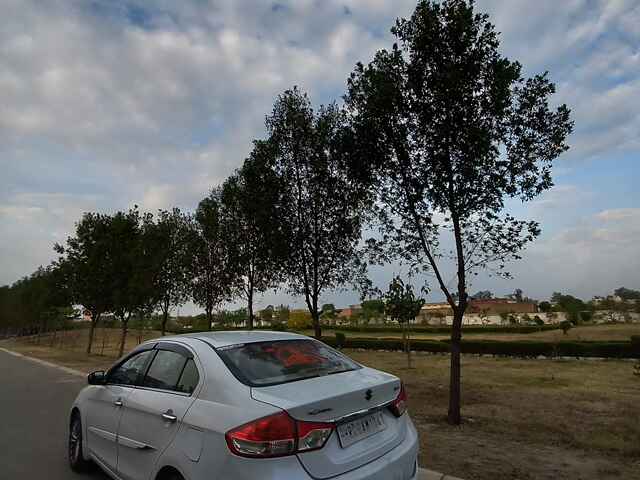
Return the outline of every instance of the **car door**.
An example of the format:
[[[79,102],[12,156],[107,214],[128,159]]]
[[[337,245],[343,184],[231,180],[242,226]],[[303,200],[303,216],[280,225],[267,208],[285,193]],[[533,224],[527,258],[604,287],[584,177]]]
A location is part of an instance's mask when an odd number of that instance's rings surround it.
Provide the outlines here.
[[[109,371],[106,377],[106,384],[93,387],[95,391],[88,398],[88,405],[86,411],[86,432],[88,449],[95,457],[109,469],[115,472],[117,465],[117,436],[118,426],[122,413],[122,407],[132,392],[135,384],[144,374],[147,365],[154,353],[153,349],[133,353]]]
[[[141,383],[128,398],[124,408],[118,432],[118,459],[117,470],[120,477],[126,480],[140,480],[148,478],[159,457],[176,435],[183,418],[194,399],[192,395],[199,383],[200,375],[192,353],[180,345],[164,342],[156,345],[156,353]]]

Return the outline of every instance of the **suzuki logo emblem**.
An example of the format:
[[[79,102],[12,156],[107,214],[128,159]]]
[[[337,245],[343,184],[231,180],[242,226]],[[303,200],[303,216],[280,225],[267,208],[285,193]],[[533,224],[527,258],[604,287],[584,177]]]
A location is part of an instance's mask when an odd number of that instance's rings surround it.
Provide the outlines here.
[[[365,393],[365,399],[368,401],[370,401],[373,395],[371,389],[368,389]]]

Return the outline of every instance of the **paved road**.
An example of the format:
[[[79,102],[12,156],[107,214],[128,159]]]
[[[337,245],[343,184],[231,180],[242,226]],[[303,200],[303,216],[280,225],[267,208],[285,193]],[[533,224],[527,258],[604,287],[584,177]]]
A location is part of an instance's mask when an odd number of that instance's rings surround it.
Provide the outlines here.
[[[97,468],[90,475],[81,475],[73,473],[67,464],[66,449],[69,407],[77,394],[86,383],[85,378],[64,371],[59,368],[42,365],[25,358],[17,357],[0,350],[0,480],[25,480],[30,479],[65,480],[109,480],[109,477]],[[422,471],[421,480],[460,480],[434,472]]]
[[[77,475],[70,470],[66,457],[66,449],[68,410],[78,391],[86,384],[86,380],[51,367],[47,367],[0,351],[0,479],[5,480],[41,479],[54,480],[107,480],[107,476],[98,471],[89,475]]]

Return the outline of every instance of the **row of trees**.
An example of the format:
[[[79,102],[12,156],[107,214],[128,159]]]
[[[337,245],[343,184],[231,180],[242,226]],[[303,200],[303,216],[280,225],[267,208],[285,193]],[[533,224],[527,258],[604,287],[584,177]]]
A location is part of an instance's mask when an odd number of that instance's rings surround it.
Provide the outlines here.
[[[342,107],[334,103],[314,109],[307,95],[296,87],[279,95],[266,122],[266,137],[258,141],[240,169],[202,201],[192,219],[178,219],[191,226],[179,245],[160,252],[184,248],[189,269],[188,290],[194,301],[204,308],[209,318],[217,305],[239,294],[246,298],[251,326],[254,295],[279,284],[303,298],[312,318],[316,336],[321,336],[319,299],[324,291],[356,283],[365,299],[370,288],[363,258],[375,263],[406,262],[411,273],[427,273],[453,309],[449,422],[460,424],[460,358],[463,315],[467,307],[469,282],[482,268],[507,277],[506,262],[519,258],[519,252],[541,232],[537,222],[516,219],[504,209],[507,199],[529,201],[552,186],[551,162],[568,148],[564,140],[573,128],[568,107],[548,105],[555,88],[546,74],[523,78],[521,64],[500,55],[499,37],[487,15],[475,12],[472,0],[420,1],[410,19],[399,19],[391,30],[397,41],[387,49],[379,50],[368,64],[358,63],[348,79]],[[135,210],[111,216],[88,214],[78,223],[76,234],[57,250],[62,254],[57,263],[64,271],[74,301],[90,309],[95,323],[104,311],[114,311],[125,325],[129,316],[154,306],[155,299],[139,293],[152,290],[166,258],[148,243],[158,224]],[[364,225],[375,234],[361,242]],[[452,281],[448,279],[450,265],[454,265]],[[360,251],[363,242],[367,255]]]

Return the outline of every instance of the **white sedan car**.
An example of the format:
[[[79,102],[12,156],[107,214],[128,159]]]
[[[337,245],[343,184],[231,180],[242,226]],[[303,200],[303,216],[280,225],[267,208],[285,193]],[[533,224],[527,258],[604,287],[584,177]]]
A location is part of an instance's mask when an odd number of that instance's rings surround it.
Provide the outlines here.
[[[93,461],[115,479],[128,480],[305,480],[319,479],[352,480],[407,480],[417,478],[418,434],[406,410],[406,391],[397,377],[359,364],[322,343],[304,336],[279,332],[254,331],[203,333],[166,337],[141,344],[106,372],[95,372],[89,375],[89,385],[80,392],[70,411],[69,458],[73,470],[82,471]]]

